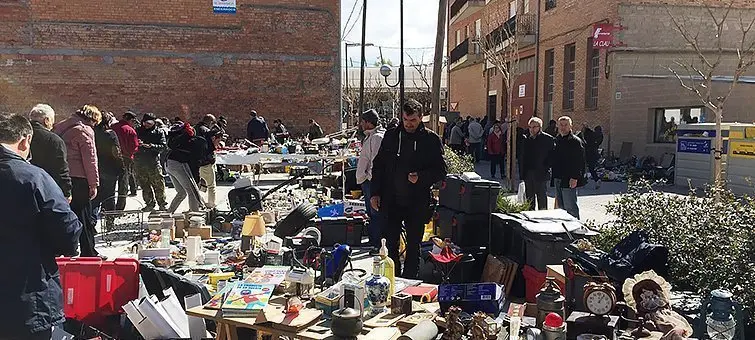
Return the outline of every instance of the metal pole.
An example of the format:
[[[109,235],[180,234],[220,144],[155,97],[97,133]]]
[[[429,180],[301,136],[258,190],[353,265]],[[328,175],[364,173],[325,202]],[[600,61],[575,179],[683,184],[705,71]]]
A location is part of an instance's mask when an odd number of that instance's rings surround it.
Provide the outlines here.
[[[367,8],[367,0],[363,0],[362,36],[361,47],[361,53],[360,76],[360,85],[359,106],[359,110],[358,114],[364,113],[364,92],[365,72],[366,56],[365,58],[366,38],[366,30]]]
[[[403,112],[403,110],[405,99],[405,90],[404,75],[405,77],[404,68],[404,5],[404,1],[400,0],[400,54],[401,52],[400,61],[399,73],[400,89],[400,106],[399,110]]]
[[[346,96],[348,99],[347,104],[348,102],[347,114],[351,115],[351,107],[352,107],[349,89],[349,74],[348,76],[349,67],[348,50],[349,44],[345,43],[344,53],[345,55],[345,84]]]

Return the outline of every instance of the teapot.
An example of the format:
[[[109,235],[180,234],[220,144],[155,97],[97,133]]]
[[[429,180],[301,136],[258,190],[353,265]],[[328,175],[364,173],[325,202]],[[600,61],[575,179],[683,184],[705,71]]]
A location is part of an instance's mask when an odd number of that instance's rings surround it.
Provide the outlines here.
[[[363,327],[362,315],[363,313],[363,307],[361,303],[359,311],[353,307],[354,295],[353,291],[347,290],[345,294],[341,298],[344,302],[344,307],[338,310],[332,312],[331,329],[333,335],[340,339],[356,339]]]

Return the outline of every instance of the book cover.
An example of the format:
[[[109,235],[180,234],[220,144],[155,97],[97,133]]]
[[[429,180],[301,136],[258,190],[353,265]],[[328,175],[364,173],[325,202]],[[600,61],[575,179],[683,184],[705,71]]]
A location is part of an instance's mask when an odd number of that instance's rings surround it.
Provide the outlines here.
[[[222,310],[225,312],[253,312],[260,311],[267,305],[275,287],[274,285],[265,285],[243,282],[233,287],[227,295],[225,300],[222,305]]]
[[[223,305],[224,298],[230,291],[238,282],[238,281],[234,282],[230,282],[226,284],[224,288],[216,293],[204,306],[204,308],[209,309],[217,310],[221,309],[222,303]]]
[[[286,274],[290,268],[286,266],[263,266],[265,267],[255,268],[252,273],[245,278],[245,282],[250,283],[265,285],[280,285],[284,281]]]

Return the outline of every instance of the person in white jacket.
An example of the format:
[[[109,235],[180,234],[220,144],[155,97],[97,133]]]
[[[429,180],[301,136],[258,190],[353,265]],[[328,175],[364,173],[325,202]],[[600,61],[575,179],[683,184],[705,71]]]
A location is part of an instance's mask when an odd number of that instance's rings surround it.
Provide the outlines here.
[[[474,162],[477,163],[480,161],[481,144],[484,132],[483,126],[479,123],[479,118],[471,120],[468,127],[468,131],[469,153],[474,156]]]
[[[375,253],[381,246],[381,217],[378,212],[371,207],[370,200],[371,195],[370,184],[372,177],[373,162],[379,150],[386,130],[380,125],[380,118],[377,112],[371,109],[363,113],[360,118],[360,125],[366,136],[362,143],[362,147],[358,161],[356,175],[357,184],[361,184],[363,194],[365,201],[367,213],[370,219],[368,229],[369,243]]]

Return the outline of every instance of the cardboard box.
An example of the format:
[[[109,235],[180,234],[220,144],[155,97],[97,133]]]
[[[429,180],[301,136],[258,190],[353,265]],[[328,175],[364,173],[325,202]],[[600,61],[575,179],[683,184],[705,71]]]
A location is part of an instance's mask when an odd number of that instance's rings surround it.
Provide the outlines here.
[[[471,283],[467,284],[442,284],[439,286],[438,299],[442,312],[445,313],[452,304],[461,307],[463,311],[470,313],[478,311],[482,311],[489,314],[497,315],[500,311],[504,304],[505,297],[502,287],[496,283]]]
[[[558,264],[560,265],[547,265],[546,267],[547,271],[546,273],[546,277],[554,277],[561,287],[565,287],[566,285],[566,280],[564,272],[564,265]]]
[[[199,228],[188,228],[188,236],[200,236],[202,240],[211,239],[212,237],[212,227],[210,226],[203,226]]]

